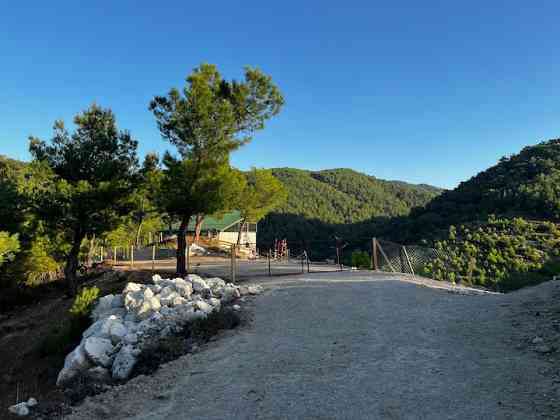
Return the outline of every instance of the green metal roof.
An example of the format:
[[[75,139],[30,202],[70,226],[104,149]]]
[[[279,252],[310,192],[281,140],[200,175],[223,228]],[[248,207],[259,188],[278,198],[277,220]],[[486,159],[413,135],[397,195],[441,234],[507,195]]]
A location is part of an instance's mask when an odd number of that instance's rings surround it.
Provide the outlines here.
[[[222,217],[218,218],[210,216],[205,217],[201,227],[202,231],[213,230],[221,231],[240,220],[241,216],[239,211],[233,211],[223,215]],[[194,232],[196,219],[195,217],[192,217],[188,226],[188,232]],[[173,225],[173,230],[178,230],[179,226],[179,222]]]

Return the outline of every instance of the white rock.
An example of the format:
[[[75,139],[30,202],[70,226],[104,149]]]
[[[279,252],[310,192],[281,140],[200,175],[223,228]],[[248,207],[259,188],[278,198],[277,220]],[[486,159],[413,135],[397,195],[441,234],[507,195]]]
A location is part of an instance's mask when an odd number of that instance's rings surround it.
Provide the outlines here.
[[[135,364],[136,364],[137,360],[136,356],[138,354],[132,346],[127,345],[122,347],[116,356],[112,368],[112,375],[113,379],[119,380],[123,380],[127,379],[130,375]]]
[[[223,279],[216,277],[212,278],[209,278],[205,280],[208,285],[211,289],[217,289],[225,287],[226,283]]]
[[[215,298],[211,298],[206,302],[208,303],[215,308],[219,309],[220,305],[221,307],[221,303],[220,299]]]
[[[212,312],[214,308],[211,305],[206,302],[201,300],[202,301],[198,301],[195,303],[195,307],[199,309],[199,310],[208,314]]]
[[[8,410],[12,413],[18,416],[25,416],[29,415],[29,409],[26,402],[21,402],[21,403],[10,406]]]
[[[120,308],[124,307],[124,296],[121,294],[117,294],[116,296],[115,294],[111,302],[111,306],[114,308]]]
[[[248,286],[248,293],[251,295],[255,295],[259,294],[263,292],[263,290],[262,286],[258,285],[251,285],[253,286]]]
[[[124,337],[128,334],[128,331],[123,322],[118,321],[114,321],[110,327],[110,333],[109,333],[111,341],[113,344],[117,344],[118,342],[122,341]]]
[[[126,293],[124,300],[124,304],[127,310],[129,311],[133,311],[141,306],[144,300],[144,294],[142,290],[138,290],[140,291],[133,291]]]
[[[544,340],[540,337],[539,336],[535,337],[532,341],[533,344],[538,344],[543,343]]]
[[[132,292],[137,292],[142,290],[143,289],[143,285],[137,283],[129,282],[126,286],[124,290],[123,289],[123,294],[126,294]]]
[[[139,320],[144,320],[150,317],[161,308],[161,303],[157,296],[153,296],[153,297],[145,299],[140,307],[137,309],[136,314]]]
[[[179,295],[183,297],[189,299],[192,294],[193,290],[192,283],[179,278],[180,279],[175,279],[175,288]]]
[[[184,298],[180,296],[176,296],[173,300],[171,306],[175,306],[173,307],[184,305],[188,303],[188,301]]]
[[[37,405],[38,403],[36,399],[32,397],[28,399],[27,403],[26,403],[28,407],[33,407]]]
[[[87,374],[87,376],[96,381],[101,382],[109,382],[111,378],[111,375],[108,369],[105,368],[100,366],[98,366],[88,369]]]
[[[175,305],[175,299],[182,299],[180,295],[178,293],[174,292],[172,292],[172,293],[164,297],[160,298],[160,301],[162,305],[166,305],[170,307],[176,306]]]
[[[235,299],[240,297],[240,292],[235,286],[227,285],[226,286],[220,289],[219,290],[218,294],[221,298],[222,302],[226,303],[230,302]]]
[[[96,365],[106,367],[110,367],[112,363],[113,359],[111,354],[114,349],[113,345],[109,339],[102,338],[96,337],[90,337],[85,340],[83,345],[84,351],[87,356],[92,363]]]
[[[149,288],[146,288],[143,292],[144,299],[149,299],[153,297],[154,296],[154,292]]]
[[[189,279],[191,280],[194,292],[199,293],[206,289],[210,289],[209,288],[207,284],[203,279],[198,276],[194,275],[189,275]]]
[[[91,367],[91,363],[87,357],[82,344],[80,344],[70,353],[66,356],[63,369],[59,373],[57,380],[57,386],[63,386],[66,384],[81,372],[86,370]]]
[[[232,308],[234,311],[238,311],[241,310],[241,306],[236,304],[232,306]]]

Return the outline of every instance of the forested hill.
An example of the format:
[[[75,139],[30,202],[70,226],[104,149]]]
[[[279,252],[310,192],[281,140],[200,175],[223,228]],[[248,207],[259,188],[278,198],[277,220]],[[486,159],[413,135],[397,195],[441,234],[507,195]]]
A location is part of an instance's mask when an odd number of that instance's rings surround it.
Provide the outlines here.
[[[313,172],[305,170],[286,168],[272,169],[273,175],[281,181],[288,191],[288,199],[285,205],[277,213],[293,214],[330,223],[352,223],[359,222],[379,216],[393,216],[407,214],[412,207],[424,205],[442,191],[437,188],[425,185],[414,185],[396,181],[385,181],[348,169],[332,169]]]
[[[401,241],[413,242],[428,237],[438,236],[438,232],[446,231],[450,225],[483,221],[491,214],[503,217],[521,217],[526,219],[556,221],[560,220],[560,139],[555,139],[532,146],[525,147],[517,154],[503,158],[495,165],[464,182],[453,190],[446,191],[429,202],[425,207],[414,209],[408,217],[398,220],[389,229],[392,237],[398,236]]]
[[[349,169],[335,169],[315,171],[287,168],[276,168],[271,171],[284,185],[288,192],[287,203],[259,223],[259,242],[264,246],[276,238],[284,237],[291,241],[302,240],[332,240],[332,234],[348,236],[348,228],[362,230],[368,225],[367,231],[381,219],[408,214],[413,207],[424,205],[441,192],[438,188],[426,185],[414,185],[399,181],[386,181]]]

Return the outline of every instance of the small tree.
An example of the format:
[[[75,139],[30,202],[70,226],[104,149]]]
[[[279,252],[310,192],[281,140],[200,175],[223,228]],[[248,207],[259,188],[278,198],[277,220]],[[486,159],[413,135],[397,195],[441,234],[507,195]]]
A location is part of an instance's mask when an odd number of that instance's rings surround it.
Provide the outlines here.
[[[62,121],[57,121],[54,126],[54,135],[49,143],[30,137],[30,151],[35,160],[46,163],[52,170],[52,175],[44,180],[34,201],[34,209],[48,228],[57,233],[63,233],[65,239],[70,245],[66,257],[64,273],[70,293],[76,294],[76,275],[79,264],[80,247],[85,238],[101,234],[113,228],[121,216],[129,211],[126,201],[133,188],[133,176],[138,166],[136,153],[137,143],[127,131],[118,131],[113,113],[96,105],[92,106],[74,118],[77,129],[71,134],[66,130]]]
[[[241,233],[246,222],[257,223],[271,211],[284,203],[287,198],[287,192],[283,185],[277,178],[273,176],[271,170],[259,169],[253,168],[247,175],[247,181],[238,198],[237,206],[240,211],[242,220],[240,221],[237,243],[239,246],[241,239]]]
[[[174,88],[165,96],[157,96],[151,101],[150,110],[154,113],[161,135],[178,149],[180,159],[167,153],[164,159],[165,168],[160,201],[163,209],[180,221],[177,237],[177,274],[185,275],[186,230],[192,215],[210,214],[219,210],[224,201],[218,198],[225,197],[234,183],[230,184],[233,174],[229,167],[229,154],[250,141],[254,132],[264,128],[265,121],[278,113],[284,101],[280,92],[269,77],[257,69],[245,68],[245,81],[224,81],[214,65],[202,64],[188,76],[186,85],[181,92]]]

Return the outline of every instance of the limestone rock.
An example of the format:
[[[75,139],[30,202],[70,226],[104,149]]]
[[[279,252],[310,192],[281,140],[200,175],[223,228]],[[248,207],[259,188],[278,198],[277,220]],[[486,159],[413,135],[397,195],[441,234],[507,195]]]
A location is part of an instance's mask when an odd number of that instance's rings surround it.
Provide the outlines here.
[[[131,346],[127,345],[122,347],[116,356],[112,368],[112,375],[113,379],[118,380],[123,380],[127,379],[130,375],[137,361],[137,356],[138,352]]]
[[[75,377],[82,371],[84,371],[91,367],[91,363],[87,357],[82,344],[80,344],[70,353],[66,356],[63,369],[59,373],[57,380],[57,386],[63,386],[73,379]]]
[[[17,404],[16,404],[9,407],[9,412],[18,416],[25,416],[29,415],[30,412],[26,402],[22,402]]]
[[[114,349],[113,345],[109,339],[102,338],[96,337],[88,337],[84,342],[83,348],[85,353],[90,361],[94,364],[100,366],[106,367],[110,367],[113,360],[112,353]]]

